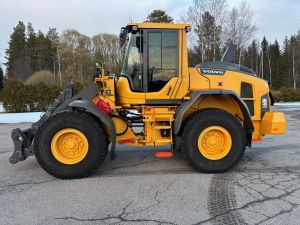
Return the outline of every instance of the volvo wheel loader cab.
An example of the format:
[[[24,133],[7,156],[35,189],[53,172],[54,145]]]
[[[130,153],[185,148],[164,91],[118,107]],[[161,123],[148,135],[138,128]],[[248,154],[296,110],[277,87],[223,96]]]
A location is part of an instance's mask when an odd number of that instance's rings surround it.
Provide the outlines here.
[[[156,157],[171,157],[174,151],[181,151],[184,157],[191,166],[199,171],[212,173],[226,171],[234,166],[243,156],[246,146],[251,147],[252,141],[261,141],[265,134],[284,134],[286,126],[284,115],[280,112],[271,112],[271,102],[269,88],[267,82],[257,77],[251,69],[231,63],[237,46],[230,46],[220,61],[202,63],[193,68],[188,68],[187,34],[192,26],[188,24],[131,23],[121,29],[120,36],[120,44],[125,49],[124,62],[121,74],[117,75],[105,73],[102,63],[97,63],[95,83],[73,96],[72,86],[68,84],[55,101],[39,121],[33,124],[31,128],[24,130],[16,129],[11,132],[15,147],[10,162],[14,164],[25,159],[31,155],[35,155],[39,163],[48,173],[60,178],[77,178],[87,176],[100,166],[106,155],[110,143],[110,160],[116,159],[116,144],[124,144],[134,146],[154,146]],[[155,148],[164,145],[170,150],[161,152]]]

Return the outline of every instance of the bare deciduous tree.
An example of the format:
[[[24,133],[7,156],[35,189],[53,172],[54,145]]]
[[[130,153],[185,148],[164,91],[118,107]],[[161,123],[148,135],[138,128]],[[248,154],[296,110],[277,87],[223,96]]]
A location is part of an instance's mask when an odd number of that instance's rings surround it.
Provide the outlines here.
[[[91,39],[87,36],[81,34],[75,30],[65,30],[60,38],[59,55],[61,59],[61,65],[63,73],[64,79],[77,81],[80,82],[91,80],[88,77],[92,78],[93,67],[92,58],[92,50]]]
[[[182,19],[184,22],[191,23],[195,29],[193,29],[193,32],[189,34],[190,47],[196,46],[201,49],[201,57],[202,63],[205,59],[205,43],[202,41],[206,39],[201,37],[202,35],[200,27],[203,26],[203,16],[205,12],[209,12],[209,14],[213,16],[214,20],[212,37],[213,41],[213,60],[217,59],[216,58],[216,48],[218,44],[218,36],[220,35],[218,31],[222,28],[222,24],[224,21],[227,9],[226,0],[194,0],[192,5],[189,8],[186,16]]]
[[[229,43],[234,43],[238,45],[239,51],[239,64],[241,61],[241,53],[248,43],[251,40],[256,29],[255,25],[253,23],[253,13],[249,5],[246,1],[242,1],[238,8],[235,7],[230,11],[226,20],[224,32],[224,36],[225,40]]]
[[[223,25],[225,21],[225,17],[227,13],[227,5],[226,0],[211,0],[209,5],[208,8],[210,13],[214,18],[215,21],[213,31],[213,59],[215,62],[216,58],[216,50],[218,39],[217,41],[218,37],[219,28],[221,28],[221,31],[219,32],[222,32],[222,25]]]
[[[97,35],[92,38],[93,48],[93,53],[96,60],[100,60],[110,72],[120,72],[121,68],[122,60],[122,52],[119,45],[119,40],[117,36],[116,35],[108,34],[100,34],[98,35]]]
[[[75,30],[67,30],[63,32],[60,38],[60,42],[59,53],[61,59],[61,63],[64,80],[70,80],[77,81],[82,83],[86,83],[90,82],[93,77],[94,73],[94,64],[96,60],[100,60],[108,71],[118,73],[121,69],[122,58],[122,54],[121,50],[119,46],[119,40],[117,35],[107,34],[98,34],[91,38],[82,34]]]

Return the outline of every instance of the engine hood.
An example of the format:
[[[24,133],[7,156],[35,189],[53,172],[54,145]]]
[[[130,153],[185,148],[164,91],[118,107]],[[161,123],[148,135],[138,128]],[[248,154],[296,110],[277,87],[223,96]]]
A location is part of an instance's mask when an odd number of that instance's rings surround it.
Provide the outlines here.
[[[196,68],[200,68],[202,74],[215,75],[222,75],[227,71],[233,71],[248,75],[255,76],[256,76],[256,73],[251,69],[244,66],[232,63],[221,61],[213,61],[209,62],[206,62],[196,65]]]

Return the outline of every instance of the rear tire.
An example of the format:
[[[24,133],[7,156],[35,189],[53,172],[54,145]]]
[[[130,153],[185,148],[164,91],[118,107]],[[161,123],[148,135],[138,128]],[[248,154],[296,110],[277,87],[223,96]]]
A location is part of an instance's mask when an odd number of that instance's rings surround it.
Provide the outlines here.
[[[37,136],[35,138],[34,145],[36,159],[44,170],[55,177],[63,179],[69,179],[86,177],[94,172],[101,164],[105,158],[107,150],[107,142],[106,137],[99,123],[91,116],[88,113],[79,111],[64,111],[51,117],[39,128]],[[64,130],[75,131],[82,135],[83,139],[78,138],[80,144],[83,140],[87,141],[85,152],[79,159],[72,162],[64,161],[64,152],[60,153],[61,159],[57,156],[57,153],[53,150],[55,145],[53,143],[59,144],[64,143],[61,151],[66,151],[64,139],[54,142],[56,137]],[[76,143],[72,140],[70,144],[72,147],[76,146]],[[67,153],[68,155],[69,149]]]
[[[236,117],[222,110],[216,109],[208,109],[210,110],[201,111],[193,115],[186,124],[183,131],[181,147],[184,157],[193,168],[201,172],[212,173],[224,172],[230,169],[236,165],[242,157],[245,151],[246,145],[246,137],[245,132],[241,123]]]

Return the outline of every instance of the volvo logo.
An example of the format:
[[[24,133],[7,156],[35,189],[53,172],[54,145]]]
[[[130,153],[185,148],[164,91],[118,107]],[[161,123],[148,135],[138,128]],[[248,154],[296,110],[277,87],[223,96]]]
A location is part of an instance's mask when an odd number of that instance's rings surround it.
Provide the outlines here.
[[[224,75],[226,71],[224,70],[210,69],[201,69],[201,74],[212,75]]]

